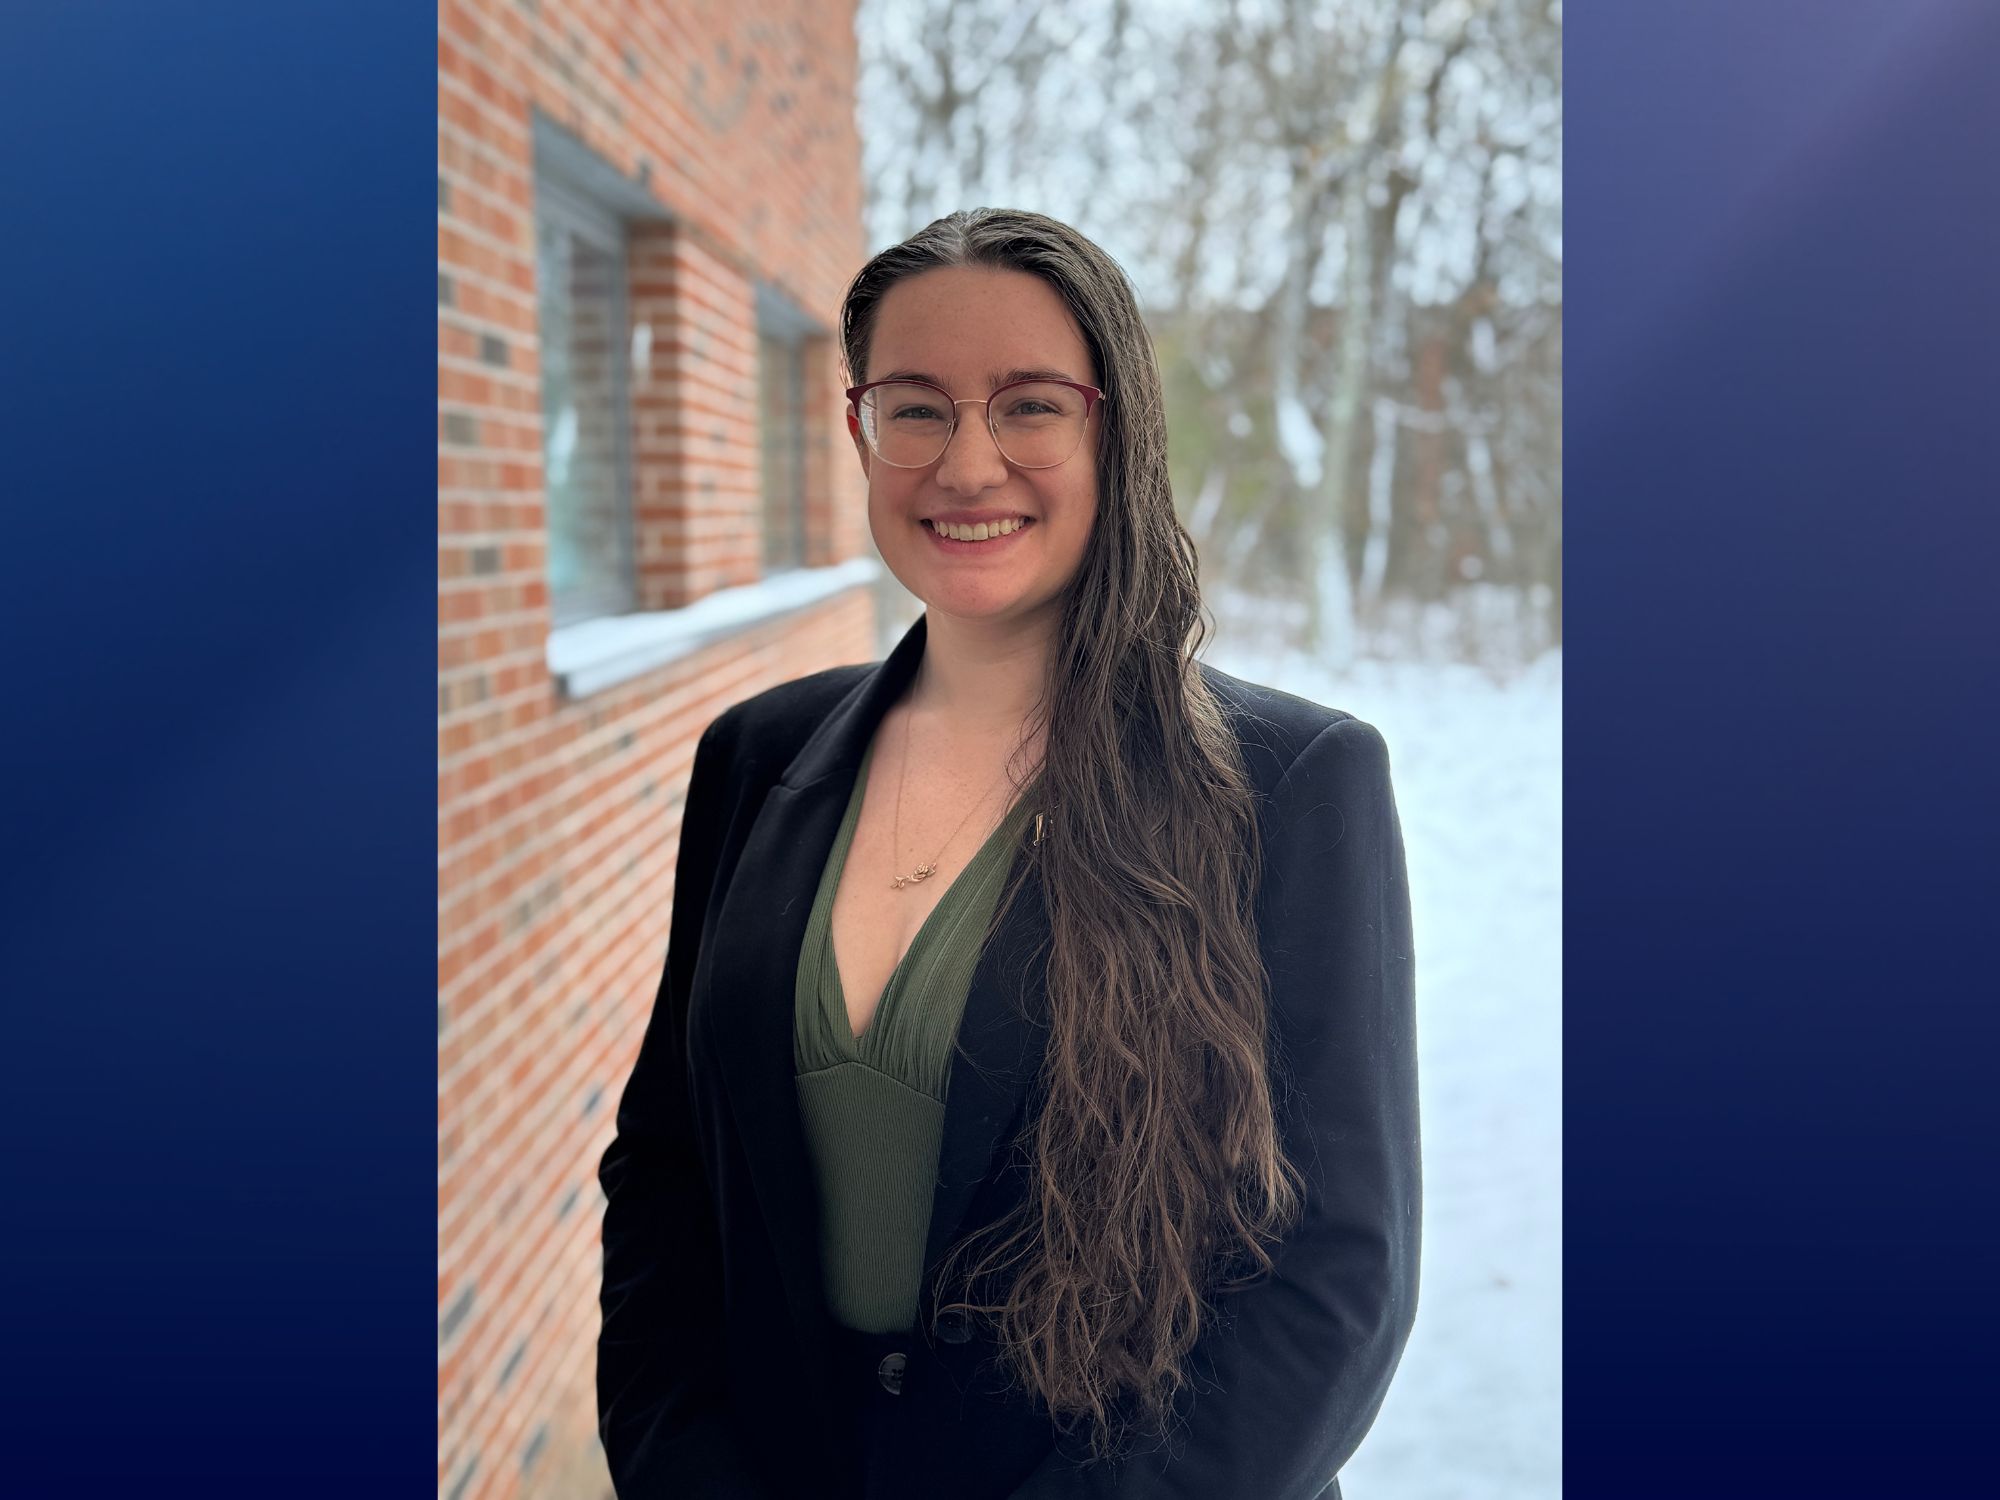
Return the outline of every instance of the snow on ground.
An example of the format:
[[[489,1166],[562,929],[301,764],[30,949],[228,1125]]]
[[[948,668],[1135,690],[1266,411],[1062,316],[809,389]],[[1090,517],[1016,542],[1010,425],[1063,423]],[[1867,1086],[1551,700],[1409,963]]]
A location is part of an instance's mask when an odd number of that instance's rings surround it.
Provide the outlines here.
[[[1560,1494],[1561,1218],[1560,968],[1561,676],[1560,652],[1545,653],[1503,683],[1478,668],[1448,661],[1363,661],[1337,672],[1298,654],[1254,646],[1220,606],[1221,629],[1203,659],[1228,672],[1352,712],[1376,726],[1387,742],[1410,872],[1415,942],[1424,1179],[1423,1260],[1416,1326],[1381,1413],[1341,1478],[1347,1500],[1547,1500]]]

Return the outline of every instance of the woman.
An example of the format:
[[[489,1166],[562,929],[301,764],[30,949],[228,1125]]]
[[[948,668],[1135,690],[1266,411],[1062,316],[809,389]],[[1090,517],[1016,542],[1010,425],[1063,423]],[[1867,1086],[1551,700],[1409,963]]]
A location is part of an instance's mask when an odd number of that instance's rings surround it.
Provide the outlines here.
[[[882,558],[927,609],[885,662],[793,680],[730,708],[701,737],[685,807],[669,947],[657,1004],[599,1173],[606,1195],[599,1426],[620,1497],[1325,1498],[1375,1416],[1408,1336],[1417,1299],[1420,1186],[1409,912],[1399,828],[1382,738],[1364,721],[1193,663],[1200,628],[1195,556],[1171,504],[1160,377],[1129,285],[1113,261],[1072,229],[1036,214],[982,210],[943,218],[861,269],[842,308],[852,436]]]

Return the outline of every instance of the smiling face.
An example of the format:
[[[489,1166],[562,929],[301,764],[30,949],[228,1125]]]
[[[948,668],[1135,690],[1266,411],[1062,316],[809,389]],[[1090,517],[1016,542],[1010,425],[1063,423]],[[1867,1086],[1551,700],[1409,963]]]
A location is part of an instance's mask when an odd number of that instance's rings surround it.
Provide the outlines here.
[[[1096,460],[1102,417],[1093,409],[1076,452],[1055,468],[1019,469],[1003,458],[980,404],[958,405],[958,424],[943,455],[926,468],[896,468],[871,452],[850,407],[847,423],[868,480],[868,522],[882,557],[896,577],[932,611],[973,620],[1019,625],[1060,611],[1062,595],[1081,563],[1097,511]],[[1057,290],[1036,276],[1007,269],[954,267],[926,271],[892,285],[877,307],[866,372],[854,371],[857,384],[894,378],[929,381],[959,401],[982,402],[1019,372],[1031,371],[1093,386],[1101,383],[1081,333]],[[958,523],[988,527],[988,540],[955,540],[937,528],[961,529]]]

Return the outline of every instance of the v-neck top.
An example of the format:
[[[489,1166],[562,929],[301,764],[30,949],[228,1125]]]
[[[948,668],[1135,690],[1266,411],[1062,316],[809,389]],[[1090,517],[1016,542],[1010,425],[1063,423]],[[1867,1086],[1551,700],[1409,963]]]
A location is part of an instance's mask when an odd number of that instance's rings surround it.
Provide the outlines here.
[[[797,969],[794,1044],[798,1105],[821,1202],[820,1244],[829,1312],[842,1327],[869,1333],[907,1332],[914,1327],[941,1140],[951,1060],[970,984],[1024,827],[1033,813],[1032,782],[937,902],[888,979],[868,1026],[858,1039],[852,1031],[832,941],[832,908],[864,799],[873,744],[864,757],[809,915]]]

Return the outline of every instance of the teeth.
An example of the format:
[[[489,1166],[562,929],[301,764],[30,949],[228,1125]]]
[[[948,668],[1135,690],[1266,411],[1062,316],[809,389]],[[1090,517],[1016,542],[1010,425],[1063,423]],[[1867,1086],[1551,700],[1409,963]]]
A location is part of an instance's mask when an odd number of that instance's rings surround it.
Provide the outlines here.
[[[933,528],[941,534],[953,539],[963,541],[981,541],[1009,534],[1026,524],[1025,518],[1011,518],[1004,521],[965,526],[937,521],[932,522]]]

